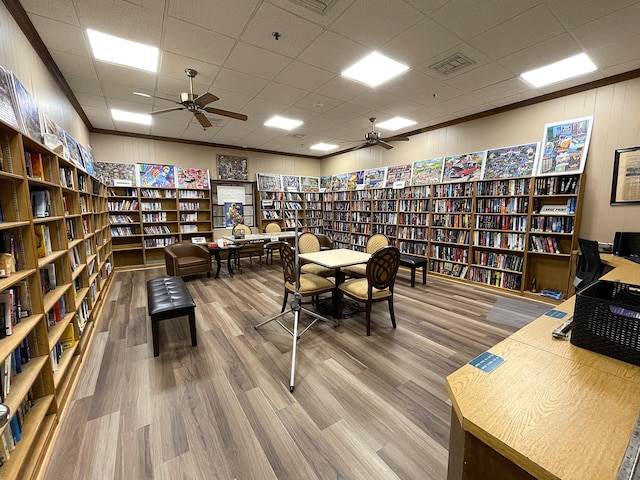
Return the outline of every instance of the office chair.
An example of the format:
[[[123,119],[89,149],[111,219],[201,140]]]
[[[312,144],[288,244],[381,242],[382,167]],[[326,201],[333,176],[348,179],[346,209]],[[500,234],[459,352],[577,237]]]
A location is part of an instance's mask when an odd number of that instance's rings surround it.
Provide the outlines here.
[[[598,246],[598,242],[584,239],[578,239],[580,250],[580,254],[578,268],[574,282],[575,289],[578,291],[597,281],[601,274],[602,268],[600,261]]]

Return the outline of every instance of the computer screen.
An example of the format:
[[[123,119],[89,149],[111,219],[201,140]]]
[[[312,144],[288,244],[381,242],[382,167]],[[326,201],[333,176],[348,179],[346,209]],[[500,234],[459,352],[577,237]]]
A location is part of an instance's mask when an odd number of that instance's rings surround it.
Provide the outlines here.
[[[640,232],[616,232],[614,244],[614,254],[620,256],[625,257],[629,256],[634,257],[640,257]]]

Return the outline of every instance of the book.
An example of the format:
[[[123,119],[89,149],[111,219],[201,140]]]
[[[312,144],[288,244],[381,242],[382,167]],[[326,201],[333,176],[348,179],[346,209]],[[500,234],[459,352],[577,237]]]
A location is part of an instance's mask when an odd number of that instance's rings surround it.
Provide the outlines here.
[[[40,153],[34,152],[30,152],[31,168],[31,176],[41,180],[45,180],[44,173],[44,168],[42,156]]]
[[[35,234],[36,238],[36,250],[38,258],[42,258],[46,257],[52,253],[49,227],[45,225],[34,225]]]
[[[0,320],[4,327],[5,336],[13,335],[14,318],[13,320],[14,302],[14,296],[12,290],[6,290],[0,293],[0,303],[3,314]]]
[[[50,198],[48,190],[33,190],[31,193],[32,210],[32,214],[34,218],[45,218],[50,216]]]

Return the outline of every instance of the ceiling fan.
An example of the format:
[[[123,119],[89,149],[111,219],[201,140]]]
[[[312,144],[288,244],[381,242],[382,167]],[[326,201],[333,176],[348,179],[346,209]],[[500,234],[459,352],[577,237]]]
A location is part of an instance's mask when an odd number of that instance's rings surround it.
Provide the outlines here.
[[[224,116],[244,121],[248,119],[247,115],[206,106],[208,104],[218,100],[219,98],[209,92],[196,96],[193,92],[193,80],[196,76],[198,72],[192,68],[188,68],[184,70],[189,79],[189,93],[180,93],[180,101],[176,101],[160,97],[153,97],[173,102],[181,106],[149,112],[150,115],[156,115],[179,110],[187,110],[191,112],[203,128],[207,128],[212,126],[212,124],[203,112]]]
[[[388,150],[394,147],[387,142],[394,141],[407,141],[410,139],[405,136],[398,136],[388,137],[382,138],[379,132],[375,132],[375,124],[376,118],[372,117],[368,119],[372,123],[371,131],[365,134],[365,142],[358,146],[353,148],[353,150],[375,145],[379,145]]]

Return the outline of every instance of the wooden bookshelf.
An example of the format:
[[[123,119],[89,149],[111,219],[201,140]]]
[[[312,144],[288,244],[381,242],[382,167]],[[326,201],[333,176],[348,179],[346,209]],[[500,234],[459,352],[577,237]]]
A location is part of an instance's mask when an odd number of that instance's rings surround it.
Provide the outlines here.
[[[12,420],[0,432],[7,441],[12,430],[19,427],[22,436],[0,467],[0,479],[30,479],[36,475],[51,441],[52,433],[58,424],[58,417],[69,399],[82,359],[81,341],[86,346],[96,317],[88,314],[80,328],[78,311],[84,298],[77,293],[91,288],[87,262],[100,250],[103,263],[103,281],[95,286],[96,291],[103,293],[109,286],[111,267],[111,239],[106,211],[106,191],[100,182],[71,162],[58,156],[41,144],[0,123],[0,203],[2,214],[0,221],[0,269],[4,269],[0,284],[0,302],[2,309],[0,332],[0,362],[3,377],[2,400],[11,410]],[[6,456],[2,445],[0,456]]]

